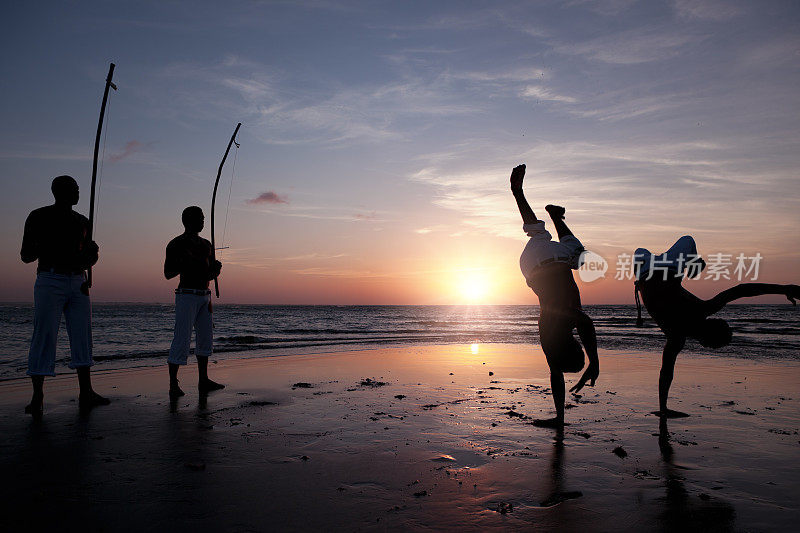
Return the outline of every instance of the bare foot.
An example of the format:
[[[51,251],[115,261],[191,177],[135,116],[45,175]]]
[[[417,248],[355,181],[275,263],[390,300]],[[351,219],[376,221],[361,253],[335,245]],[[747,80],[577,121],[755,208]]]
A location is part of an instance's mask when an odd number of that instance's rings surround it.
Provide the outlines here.
[[[560,219],[564,219],[565,211],[567,210],[563,207],[550,204],[545,206],[545,210],[549,213],[550,217],[554,220]]]
[[[93,391],[88,392],[90,393],[83,393],[79,395],[79,407],[82,409],[91,409],[97,406],[102,406],[110,404],[110,400],[100,395]]]
[[[796,298],[800,298],[800,286],[796,285],[789,285],[787,288],[786,298],[795,306],[797,305]]]
[[[531,422],[531,424],[537,427],[550,428],[557,429],[561,429],[565,424],[563,420],[557,417],[554,417],[549,419],[536,419]]]
[[[177,382],[170,384],[169,395],[171,399],[176,399],[180,397],[185,395],[184,391],[180,388]]]
[[[31,414],[33,418],[38,419],[42,417],[43,413],[43,395],[34,394],[30,403],[25,407],[24,412],[27,414]]]
[[[199,381],[198,386],[199,391],[204,393],[224,389],[225,385],[217,383],[207,378]]]
[[[660,417],[669,419],[672,418],[680,418],[689,417],[690,415],[686,413],[669,409],[665,411],[655,411],[650,413]]]

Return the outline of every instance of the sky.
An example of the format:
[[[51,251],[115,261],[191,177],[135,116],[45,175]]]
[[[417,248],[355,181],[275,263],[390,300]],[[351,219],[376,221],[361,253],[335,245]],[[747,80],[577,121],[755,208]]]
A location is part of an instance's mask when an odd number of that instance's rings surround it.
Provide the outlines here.
[[[77,211],[88,214],[93,142],[108,63],[117,64],[105,131],[95,235],[102,257],[94,270],[93,300],[169,302],[176,282],[162,277],[165,243],[182,232],[180,213],[185,206],[201,205],[208,221],[215,173],[237,121],[244,123],[224,170],[217,199],[216,240],[224,266],[220,280],[221,302],[279,304],[536,304],[519,271],[518,260],[527,238],[507,182],[512,166],[527,163],[526,194],[538,216],[550,202],[567,207],[567,223],[586,247],[609,262],[609,271],[599,280],[580,283],[584,304],[633,303],[632,281],[615,279],[619,256],[641,246],[663,252],[681,235],[694,235],[701,254],[762,255],[758,282],[800,282],[800,6],[796,2],[579,0],[514,2],[233,1],[222,2],[10,2],[0,23],[0,114],[0,151],[3,301],[31,301],[36,268],[18,258],[24,221],[29,211],[52,202],[48,186],[55,175],[72,174],[82,187]],[[687,287],[704,297],[735,284],[735,279],[693,281]]]

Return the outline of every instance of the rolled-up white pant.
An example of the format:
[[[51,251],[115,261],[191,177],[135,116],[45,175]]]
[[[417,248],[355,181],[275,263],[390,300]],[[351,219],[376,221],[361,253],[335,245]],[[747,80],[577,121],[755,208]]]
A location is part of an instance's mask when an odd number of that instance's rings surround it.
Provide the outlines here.
[[[83,275],[66,275],[44,272],[38,274],[34,288],[34,330],[29,353],[27,374],[33,376],[54,376],[57,337],[62,315],[64,315],[70,344],[71,358],[69,368],[88,367],[92,365],[91,317],[91,305],[89,296],[82,293],[80,288],[85,279]]]
[[[196,344],[195,349],[195,356],[204,357],[211,357],[213,340],[212,325],[212,314],[209,308],[211,298],[210,294],[205,295],[189,294],[175,294],[175,322],[174,337],[170,348],[168,362],[173,364],[186,365],[190,349],[192,329],[194,328]]]

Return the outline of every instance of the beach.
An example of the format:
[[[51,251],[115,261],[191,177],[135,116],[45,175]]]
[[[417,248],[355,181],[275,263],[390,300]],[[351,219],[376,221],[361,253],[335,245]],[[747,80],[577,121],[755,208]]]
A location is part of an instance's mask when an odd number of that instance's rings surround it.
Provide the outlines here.
[[[655,415],[660,352],[600,350],[601,374],[596,386],[568,396],[564,434],[530,425],[531,419],[553,416],[547,367],[539,346],[512,344],[456,344],[388,347],[336,353],[224,360],[210,365],[210,375],[228,387],[201,398],[195,389],[196,369],[192,363],[179,373],[186,396],[170,404],[166,367],[101,370],[94,373],[95,389],[113,399],[111,405],[79,414],[75,375],[67,374],[45,381],[45,417],[38,423],[22,413],[31,391],[27,378],[0,382],[0,462],[5,479],[0,496],[5,531],[53,528],[89,531],[193,530],[252,531],[285,530],[524,530],[552,528],[567,531],[701,530],[710,531],[778,531],[796,528],[800,490],[800,363],[789,360],[749,360],[735,357],[693,355],[679,358],[670,406],[692,416],[661,423]]]

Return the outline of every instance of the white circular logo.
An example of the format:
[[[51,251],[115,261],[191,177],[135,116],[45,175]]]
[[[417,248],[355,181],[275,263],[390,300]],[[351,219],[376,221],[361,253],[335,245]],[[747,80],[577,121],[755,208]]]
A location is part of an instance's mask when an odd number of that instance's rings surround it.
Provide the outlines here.
[[[579,259],[579,264],[581,265],[578,271],[580,279],[584,282],[592,282],[604,277],[608,269],[608,263],[603,257],[593,252],[586,250],[581,255]]]

